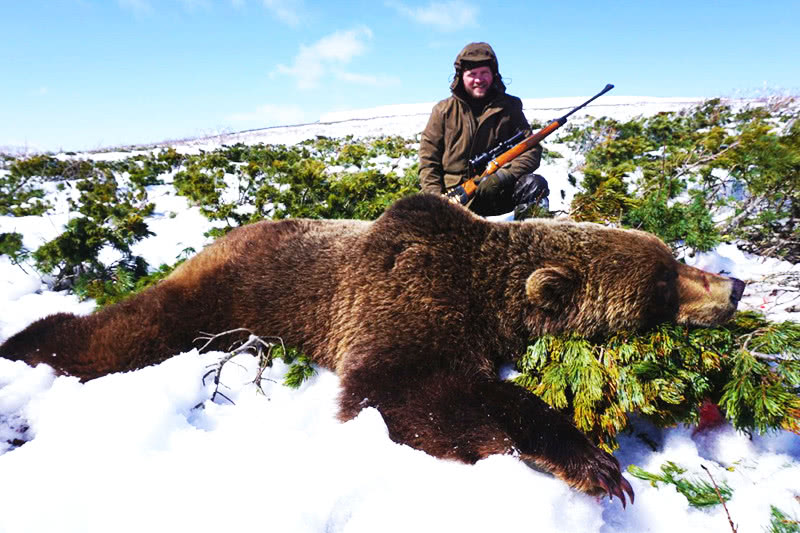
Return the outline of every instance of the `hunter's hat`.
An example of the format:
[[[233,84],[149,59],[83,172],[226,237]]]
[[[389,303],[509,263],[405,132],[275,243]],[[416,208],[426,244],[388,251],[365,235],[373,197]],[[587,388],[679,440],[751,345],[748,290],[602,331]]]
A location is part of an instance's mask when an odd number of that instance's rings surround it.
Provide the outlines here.
[[[489,66],[493,74],[494,78],[493,87],[504,92],[505,86],[502,81],[502,77],[499,72],[498,62],[495,54],[492,48],[488,43],[482,42],[474,42],[465,46],[457,56],[454,62],[455,72],[455,76],[451,84],[451,90],[456,90],[461,84],[461,77],[464,71],[483,66]]]
[[[498,64],[496,56],[492,48],[488,43],[481,42],[467,44],[458,55],[454,63],[457,72],[461,72],[481,66],[489,66],[493,74],[498,74]]]

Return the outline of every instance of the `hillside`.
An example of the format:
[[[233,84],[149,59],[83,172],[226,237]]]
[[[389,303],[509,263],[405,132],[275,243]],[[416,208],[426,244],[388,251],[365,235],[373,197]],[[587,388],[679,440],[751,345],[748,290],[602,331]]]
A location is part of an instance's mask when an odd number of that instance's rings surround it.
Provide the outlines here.
[[[255,529],[285,532],[504,531],[699,532],[731,530],[722,505],[693,506],[674,484],[643,480],[626,473],[636,492],[636,502],[624,511],[617,500],[596,499],[571,490],[558,480],[531,470],[512,456],[495,456],[471,466],[442,461],[391,441],[379,412],[366,408],[357,418],[342,425],[335,417],[338,377],[320,368],[296,390],[282,384],[290,367],[277,360],[259,387],[252,383],[258,367],[255,358],[242,354],[224,368],[221,378],[226,399],[211,400],[215,385],[203,377],[224,354],[192,350],[156,366],[81,383],[73,378],[53,375],[52,369],[0,360],[0,529],[1,533],[63,531],[242,531]],[[152,202],[153,208],[140,211],[150,233],[128,243],[130,255],[145,259],[151,272],[207,245],[213,232],[250,216],[256,207],[247,202],[237,203],[248,164],[225,160],[214,211],[191,196],[199,187],[179,195],[177,190],[194,165],[206,164],[215,151],[236,146],[287,145],[318,139],[370,139],[391,135],[408,139],[408,145],[384,147],[379,155],[327,156],[320,144],[307,145],[329,164],[320,176],[338,173],[369,179],[390,174],[414,178],[414,138],[424,126],[431,104],[379,108],[327,115],[317,123],[256,130],[115,151],[55,155],[57,161],[119,164],[108,168],[124,190],[136,190],[137,170],[150,164],[133,158],[175,153],[205,157],[154,170],[155,181],[141,181],[146,198],[124,197],[137,208]],[[731,492],[726,506],[739,531],[800,531],[800,436],[785,431],[748,435],[725,424],[702,433],[683,425],[662,430],[643,418],[635,418],[615,454],[625,469],[632,464],[651,473],[668,473],[698,488],[713,480]],[[731,242],[704,253],[685,253],[685,262],[713,271],[724,271],[749,282],[741,308],[762,312],[769,320],[800,322],[800,267],[788,261],[748,254]],[[37,274],[30,258],[16,265],[9,255],[0,255],[0,341],[40,317],[59,311],[89,314],[97,303],[92,299],[81,300],[74,290],[57,289],[57,276]],[[60,235],[70,220],[78,219],[79,178],[42,184],[50,209],[38,214],[0,216],[0,234],[17,233],[31,252]],[[569,176],[580,172],[585,156],[564,138],[557,135],[544,144],[556,155],[545,159],[540,170],[550,183],[552,211],[567,212],[580,187]],[[586,125],[589,116],[607,116],[619,121],[682,109],[699,100],[608,96],[569,121]],[[581,99],[524,100],[527,119],[542,122],[559,116]],[[97,253],[100,267],[125,259],[121,250],[107,244]],[[380,206],[378,194],[369,197],[369,207]],[[236,206],[218,218],[225,201]],[[265,205],[271,214],[281,206]],[[12,175],[7,165],[0,178]],[[212,175],[217,166],[202,169]]]

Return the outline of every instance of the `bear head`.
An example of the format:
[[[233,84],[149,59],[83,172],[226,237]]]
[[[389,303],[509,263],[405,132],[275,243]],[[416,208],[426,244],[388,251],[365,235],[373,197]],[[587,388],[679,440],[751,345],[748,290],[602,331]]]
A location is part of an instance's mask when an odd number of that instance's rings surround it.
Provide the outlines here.
[[[530,260],[534,265],[525,282],[525,293],[529,305],[525,316],[527,328],[533,335],[574,331],[587,335],[604,334],[623,329],[642,329],[664,322],[701,326],[712,326],[727,322],[733,315],[746,285],[741,280],[700,270],[677,261],[668,247],[657,237],[641,231],[609,228],[594,224],[545,221],[532,221],[520,225],[520,231],[539,235]]]

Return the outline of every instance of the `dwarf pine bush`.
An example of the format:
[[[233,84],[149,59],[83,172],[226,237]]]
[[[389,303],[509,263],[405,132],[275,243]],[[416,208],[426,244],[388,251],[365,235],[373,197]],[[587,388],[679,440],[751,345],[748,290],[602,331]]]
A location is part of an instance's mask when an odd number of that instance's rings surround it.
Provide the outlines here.
[[[25,248],[22,241],[23,237],[20,233],[14,232],[9,232],[7,233],[0,233],[0,255],[7,255],[13,264],[19,265],[27,259],[29,252]]]
[[[74,186],[80,193],[77,200],[69,199],[70,208],[79,214],[69,220],[63,233],[34,251],[32,256],[39,271],[54,274],[56,278],[55,287],[70,287],[80,276],[89,276],[95,279],[106,280],[110,278],[115,267],[124,267],[140,276],[147,273],[147,265],[144,259],[131,253],[131,245],[145,237],[152,235],[144,219],[153,212],[154,204],[146,202],[146,193],[136,189],[124,189],[120,187],[112,173],[107,169],[79,181]],[[122,257],[117,265],[109,266],[103,264],[98,257],[99,252],[107,245],[121,253]]]
[[[797,260],[800,256],[800,125],[796,119],[798,104],[794,99],[777,99],[737,110],[720,99],[712,99],[690,109],[622,122],[602,117],[581,128],[573,127],[563,139],[585,154],[582,182],[571,207],[571,214],[575,219],[616,223],[653,232],[672,245],[703,251],[711,249],[723,239],[740,239],[754,252]]]
[[[23,216],[34,215],[40,215],[47,211],[51,206],[44,198],[45,194],[41,184],[47,172],[54,172],[50,169],[60,163],[56,159],[45,156],[35,156],[28,159],[12,159],[7,172],[0,171],[0,215]]]
[[[772,323],[753,312],[740,312],[730,324],[714,328],[696,328],[667,324],[642,333],[621,332],[606,338],[588,339],[576,334],[556,336],[546,335],[536,340],[519,360],[516,383],[536,394],[549,404],[570,414],[576,426],[608,451],[617,448],[616,435],[627,428],[630,414],[638,413],[660,427],[697,423],[701,404],[707,399],[719,405],[722,413],[737,429],[762,433],[782,429],[800,434],[800,324],[794,322]]]
[[[175,175],[175,186],[178,193],[190,199],[209,219],[225,223],[213,233],[218,236],[237,226],[265,219],[300,218],[341,218],[374,219],[396,200],[417,191],[416,166],[412,165],[401,173],[376,168],[371,160],[382,155],[406,157],[411,153],[408,142],[396,137],[381,138],[370,141],[339,140],[322,137],[290,147],[279,145],[237,145],[212,153],[186,158],[184,169]],[[346,165],[346,170],[329,170]]]

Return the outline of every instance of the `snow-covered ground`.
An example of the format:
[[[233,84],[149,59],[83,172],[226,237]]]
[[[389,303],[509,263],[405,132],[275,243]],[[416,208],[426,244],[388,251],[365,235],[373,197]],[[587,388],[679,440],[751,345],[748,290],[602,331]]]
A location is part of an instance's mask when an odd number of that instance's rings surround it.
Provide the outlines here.
[[[627,475],[636,492],[636,503],[623,510],[618,500],[596,499],[569,489],[564,483],[528,468],[511,456],[495,456],[471,466],[439,460],[390,440],[379,412],[366,408],[356,419],[342,424],[335,419],[338,377],[323,369],[296,391],[280,384],[287,368],[278,360],[263,384],[263,395],[252,382],[257,366],[249,356],[240,356],[222,374],[223,392],[236,403],[210,401],[214,386],[202,376],[223,354],[191,351],[140,371],[111,375],[82,384],[72,377],[55,377],[50,369],[0,359],[0,533],[33,532],[218,531],[333,532],[502,531],[657,532],[730,531],[723,507],[695,510],[671,486],[658,488]],[[659,430],[638,422],[634,434],[623,438],[617,456],[624,468],[630,463],[656,473],[667,460],[685,467],[697,479],[707,479],[706,466],[718,484],[726,482],[734,492],[727,506],[739,532],[768,530],[771,505],[800,519],[800,437],[786,432],[751,439],[726,427],[693,436],[691,427]],[[431,104],[394,106],[326,117],[317,124],[261,130],[172,144],[184,152],[239,142],[292,143],[318,135],[335,136],[415,135],[424,127]],[[800,320],[797,284],[800,266],[744,254],[731,244],[686,260],[710,271],[724,271],[749,282],[741,307],[761,310],[774,320]],[[59,311],[90,313],[94,304],[53,290],[29,269],[25,272],[0,256],[0,342],[35,319]],[[136,245],[149,264],[171,263],[186,247],[202,248],[209,222],[168,187],[158,186],[148,190],[157,207],[148,223],[156,235]],[[606,96],[585,113],[622,119],[683,107],[698,100]],[[34,249],[57,234],[69,215],[63,201],[58,212],[42,217],[0,218],[0,232],[23,232],[26,247]],[[566,178],[577,157],[564,145],[545,143],[565,157],[544,162],[540,172],[550,181],[551,209],[565,209],[575,191]],[[560,116],[581,99],[524,100],[528,119],[546,120]],[[90,154],[97,159],[128,158],[129,153]]]

